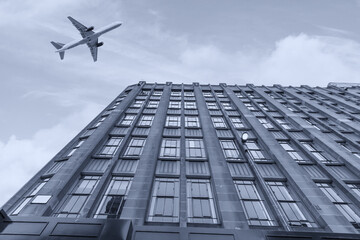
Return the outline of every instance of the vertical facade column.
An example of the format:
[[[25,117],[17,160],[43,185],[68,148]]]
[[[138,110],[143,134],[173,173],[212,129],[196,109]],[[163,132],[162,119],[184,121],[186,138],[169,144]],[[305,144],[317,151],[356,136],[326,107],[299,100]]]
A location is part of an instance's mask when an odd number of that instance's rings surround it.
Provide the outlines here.
[[[224,156],[215,130],[204,98],[201,90],[199,86],[194,86],[194,91],[198,107],[199,115],[204,137],[204,143],[206,148],[209,161],[211,174],[215,192],[214,197],[217,197],[219,215],[220,215],[223,227],[229,229],[239,228],[244,229],[248,229],[247,220],[243,209],[240,203],[235,186],[234,184]]]
[[[163,128],[165,124],[167,109],[169,102],[171,88],[171,84],[169,83],[164,86],[163,93],[148,136],[140,158],[136,173],[133,179],[131,187],[121,214],[121,219],[131,219],[135,225],[143,225],[145,221],[152,187],[154,178],[156,165],[159,152],[159,147],[161,143]]]
[[[322,225],[328,226],[330,230],[335,232],[350,233],[357,232],[354,228],[338,210],[334,205],[322,192],[311,179],[307,177],[307,173],[297,164],[277,142],[275,138],[267,131],[263,131],[264,129],[261,123],[257,119],[235,95],[232,90],[225,88],[225,91],[229,97],[242,114],[245,116],[248,123],[252,128],[254,132],[262,141],[266,147],[268,152],[272,154],[272,156],[287,179],[288,182],[293,186],[301,200],[312,214],[316,221]]]

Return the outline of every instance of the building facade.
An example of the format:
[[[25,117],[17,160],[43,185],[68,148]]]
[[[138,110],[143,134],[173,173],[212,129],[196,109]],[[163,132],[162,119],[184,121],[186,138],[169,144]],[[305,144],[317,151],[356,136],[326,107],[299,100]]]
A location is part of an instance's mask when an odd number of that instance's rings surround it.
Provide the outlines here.
[[[330,83],[327,88],[302,86],[298,87],[235,85],[174,84],[169,82],[164,84],[152,84],[140,82],[127,88],[67,145],[17,193],[0,210],[0,239],[125,239],[129,240],[158,239],[171,240],[198,239],[224,240],[259,239],[360,239],[360,87],[355,85]]]

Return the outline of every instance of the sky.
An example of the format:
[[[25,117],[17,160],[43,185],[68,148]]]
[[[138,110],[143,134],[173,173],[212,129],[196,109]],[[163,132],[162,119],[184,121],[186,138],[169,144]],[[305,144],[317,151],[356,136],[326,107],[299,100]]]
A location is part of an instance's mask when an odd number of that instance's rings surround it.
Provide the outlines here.
[[[0,175],[4,180],[0,181],[0,207],[14,194],[127,86],[142,81],[164,83],[170,81],[176,83],[190,83],[195,82],[216,84],[221,83],[267,85],[280,84],[285,86],[292,85],[326,86],[330,82],[360,82],[360,1],[354,0],[262,0],[226,0],[222,1],[210,0],[151,0],[44,0],[40,1],[26,0],[0,0],[0,7],[0,156]],[[94,63],[86,46],[80,46],[65,52],[65,59],[61,61],[50,41],[66,43],[76,39],[80,39],[80,35],[66,17],[71,16],[87,26],[92,26],[96,29],[115,21],[122,21],[122,26],[100,37],[105,44],[99,48],[98,61]]]

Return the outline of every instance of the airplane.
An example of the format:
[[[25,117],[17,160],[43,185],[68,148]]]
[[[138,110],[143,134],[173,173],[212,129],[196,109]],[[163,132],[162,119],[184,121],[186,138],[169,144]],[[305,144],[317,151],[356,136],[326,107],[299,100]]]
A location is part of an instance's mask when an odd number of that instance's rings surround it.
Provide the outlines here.
[[[57,50],[54,52],[58,52],[60,56],[60,59],[63,60],[64,58],[65,51],[75,47],[79,45],[86,44],[89,48],[94,61],[95,62],[97,61],[97,57],[98,47],[102,46],[105,43],[101,42],[98,42],[98,38],[103,34],[121,26],[122,23],[118,22],[114,22],[94,32],[94,26],[88,27],[85,26],[70,16],[68,16],[68,18],[71,22],[79,31],[83,39],[79,40],[75,40],[65,44],[57,42],[51,41],[51,43]]]

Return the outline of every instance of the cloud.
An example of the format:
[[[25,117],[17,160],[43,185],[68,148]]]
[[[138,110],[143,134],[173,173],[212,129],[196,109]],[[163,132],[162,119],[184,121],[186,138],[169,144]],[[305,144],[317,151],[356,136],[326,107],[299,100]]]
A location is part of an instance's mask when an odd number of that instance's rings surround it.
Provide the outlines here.
[[[186,74],[194,78],[215,83],[222,82],[242,84],[249,83],[253,83],[256,85],[269,85],[278,84],[298,86],[304,84],[325,86],[330,82],[337,82],[341,81],[350,82],[358,82],[360,74],[360,44],[352,40],[340,38],[321,36],[310,36],[305,34],[293,35],[280,40],[275,44],[274,48],[261,51],[256,51],[252,49],[246,49],[241,51],[229,52],[223,51],[215,46],[201,46],[192,49],[188,49],[181,54],[180,59]]]
[[[95,118],[94,113],[100,112],[101,106],[93,104],[94,105],[89,105],[81,111],[68,116],[59,123],[49,128],[40,130],[30,138],[26,139],[21,139],[14,135],[9,138],[6,142],[0,142],[0,176],[6,180],[1,182],[0,207],[14,194],[50,160],[58,152],[82,129],[88,124],[89,119]]]

